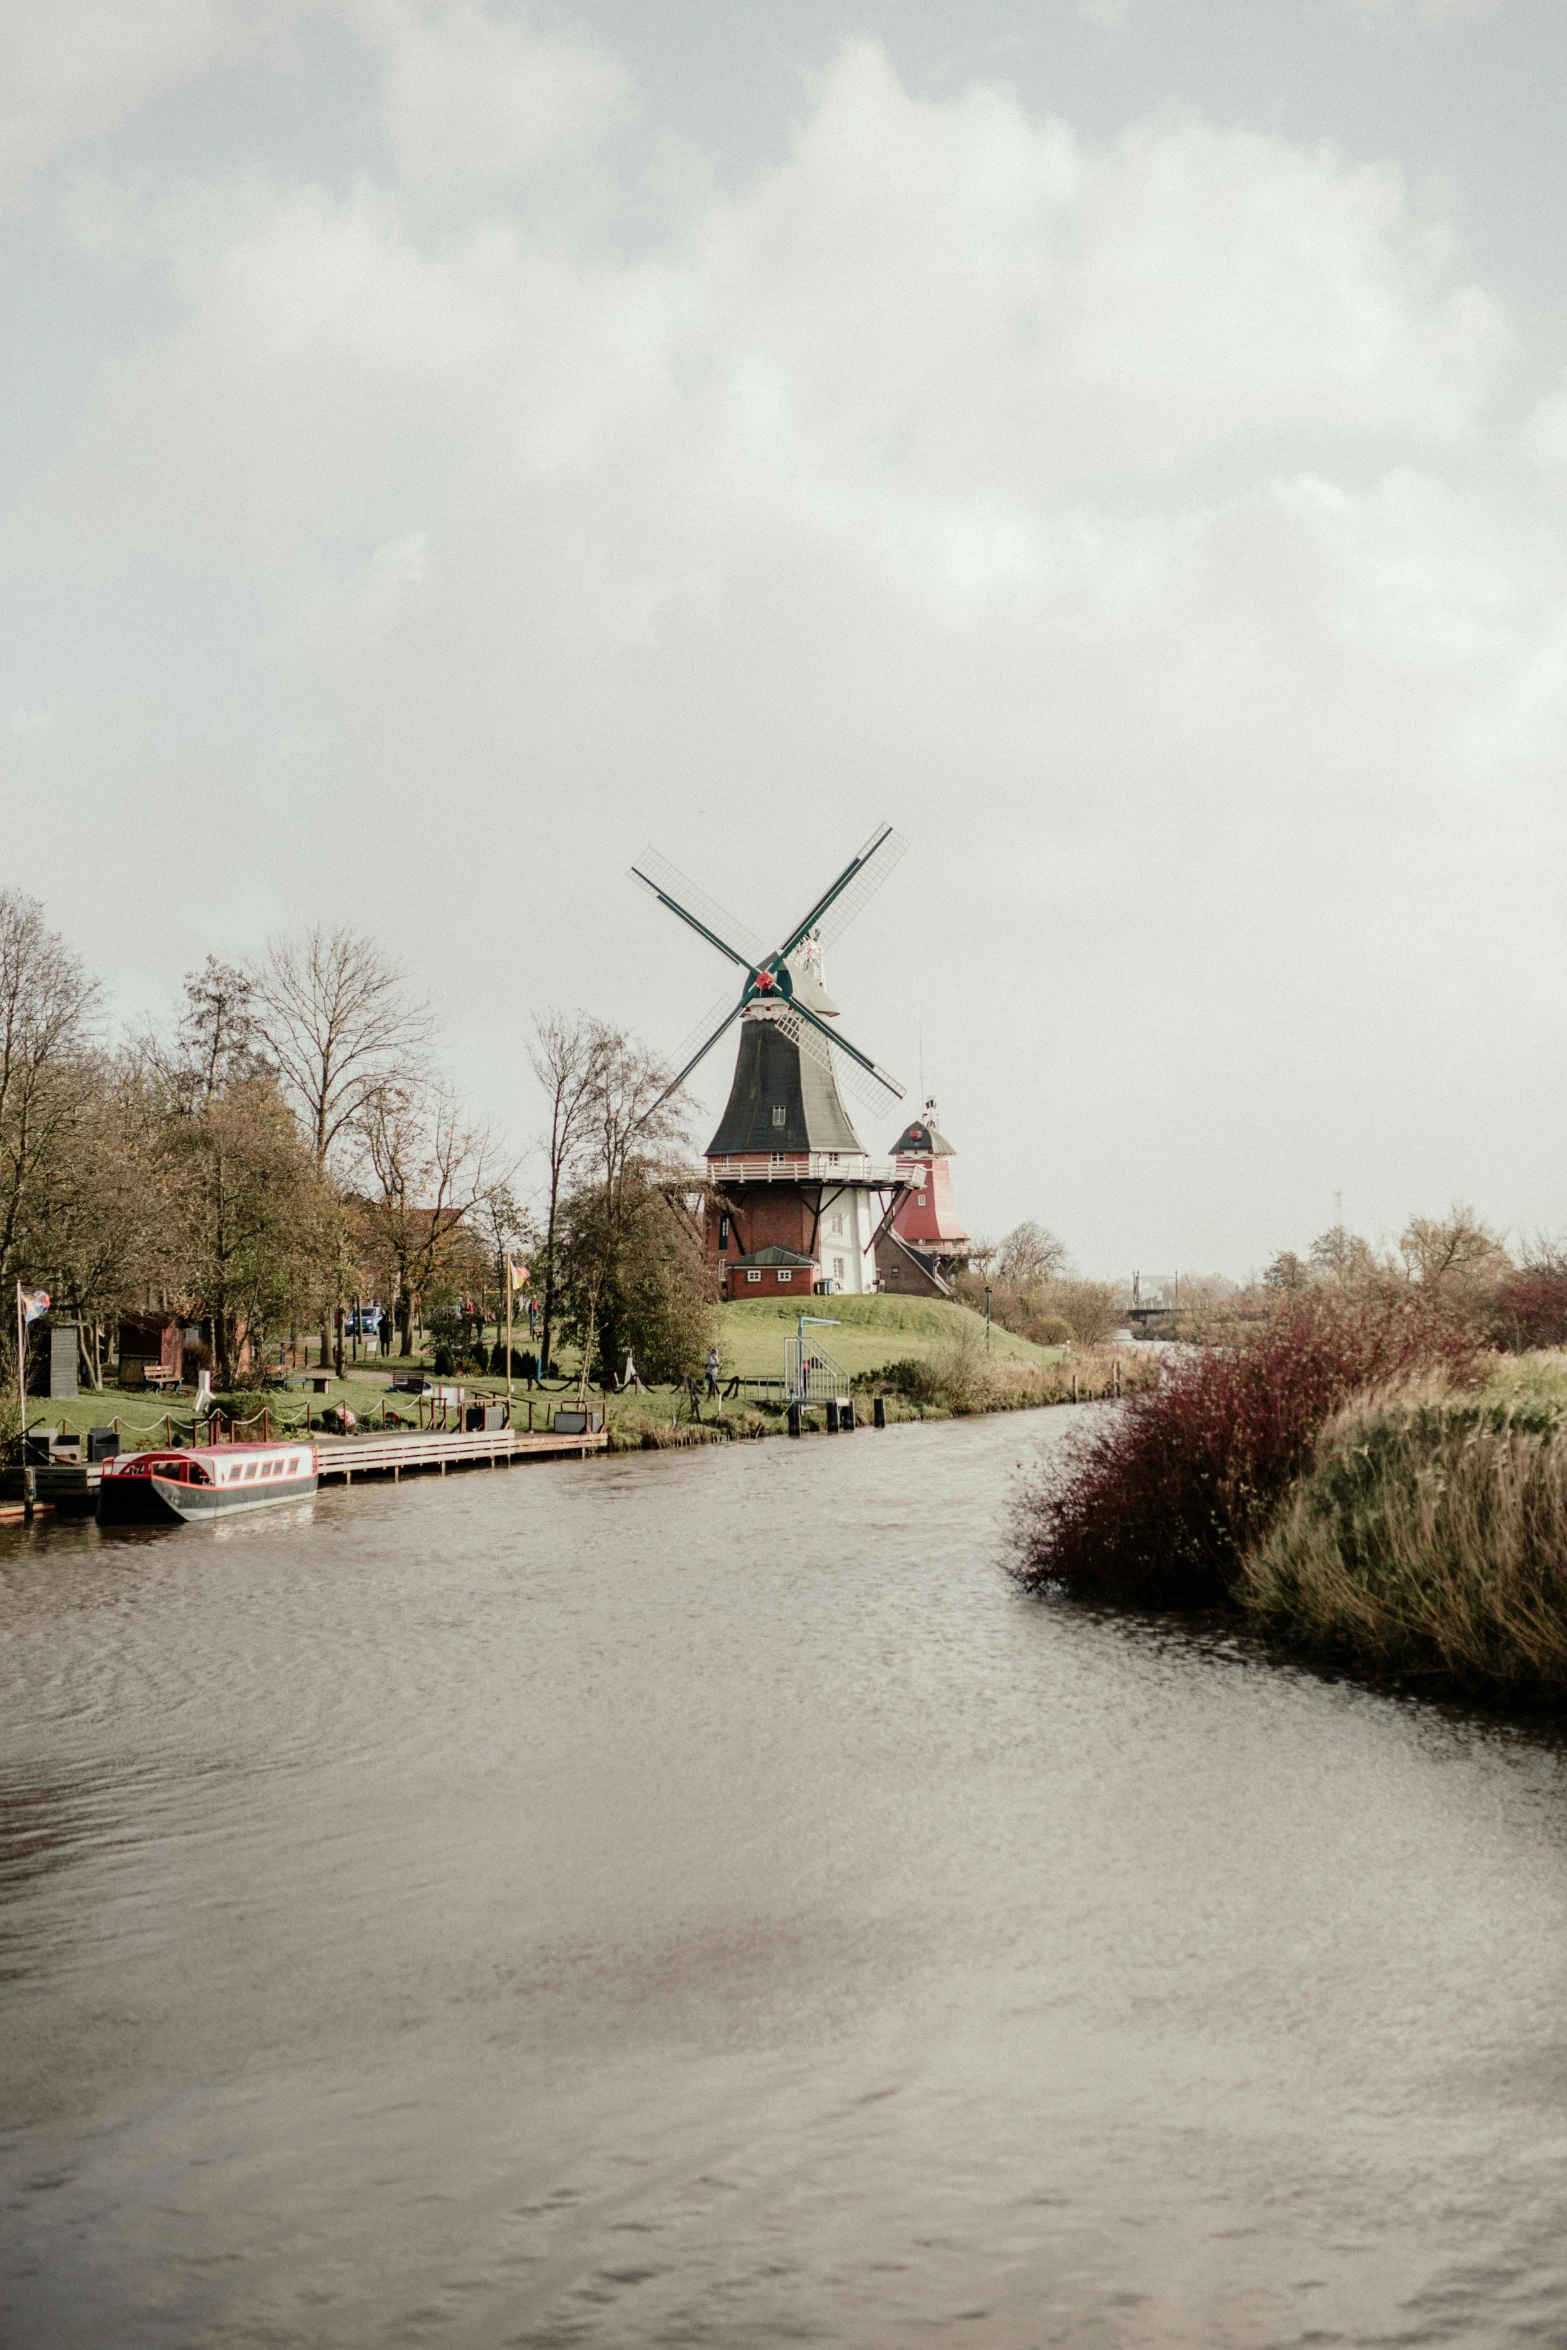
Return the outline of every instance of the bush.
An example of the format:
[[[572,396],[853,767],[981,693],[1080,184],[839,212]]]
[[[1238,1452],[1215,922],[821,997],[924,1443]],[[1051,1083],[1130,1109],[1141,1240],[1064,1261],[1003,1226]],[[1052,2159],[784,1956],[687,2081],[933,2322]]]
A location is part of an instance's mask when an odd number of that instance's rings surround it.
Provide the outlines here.
[[[1514,1351],[1567,1347],[1567,1270],[1534,1266],[1512,1273],[1502,1284],[1495,1299],[1493,1331],[1499,1343]]]
[[[432,1372],[438,1378],[451,1377],[457,1368],[454,1350],[450,1344],[443,1342],[436,1345],[432,1358]]]
[[[1083,1596],[1158,1606],[1210,1605],[1230,1595],[1247,1548],[1262,1539],[1292,1480],[1308,1465],[1318,1433],[1354,1392],[1426,1369],[1467,1376],[1479,1351],[1475,1332],[1443,1298],[1401,1284],[1352,1294],[1311,1291],[1287,1296],[1272,1320],[1227,1345],[1204,1348],[1176,1364],[1153,1390],[1135,1396],[1086,1434],[1061,1471],[1023,1489],[1014,1506],[1015,1573],[1030,1587],[1058,1580]]]
[[[1401,1676],[1415,1675],[1495,1693],[1560,1695],[1567,1686],[1567,1434],[1558,1411],[1448,1400],[1433,1395],[1353,1405],[1335,1419],[1306,1478],[1240,1580],[1238,1595],[1260,1630],[1298,1645]]]

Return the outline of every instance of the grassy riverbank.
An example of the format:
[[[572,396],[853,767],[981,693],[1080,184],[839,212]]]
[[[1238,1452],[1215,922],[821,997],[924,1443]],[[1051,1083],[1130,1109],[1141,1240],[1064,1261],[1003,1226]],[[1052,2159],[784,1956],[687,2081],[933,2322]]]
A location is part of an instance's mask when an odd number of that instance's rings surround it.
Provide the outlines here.
[[[1153,1375],[1153,1359],[1129,1349],[1075,1354],[1061,1347],[1044,1348],[994,1327],[987,1342],[983,1318],[956,1303],[871,1296],[812,1300],[837,1325],[812,1331],[846,1372],[846,1383],[864,1409],[881,1392],[889,1420],[939,1418],[955,1413],[1023,1408],[1128,1392]],[[794,1334],[799,1308],[782,1299],[725,1304],[717,1310],[724,1385],[739,1378],[742,1391],[715,1401],[669,1386],[591,1398],[607,1415],[613,1442],[663,1444],[781,1433],[784,1422],[782,1386],[786,1339]],[[295,1388],[253,1392],[244,1408],[265,1413],[272,1430],[318,1425],[323,1411],[350,1408],[363,1426],[417,1422],[415,1399],[389,1394],[390,1381],[408,1370],[429,1371],[428,1355],[355,1365],[320,1394]],[[194,1417],[193,1398],[107,1388],[102,1394],[35,1406],[32,1422],[73,1432],[117,1421],[128,1445],[161,1442],[169,1431],[188,1440]],[[578,1359],[573,1348],[560,1349],[561,1377],[542,1390],[515,1389],[519,1421],[531,1400],[541,1425],[557,1405],[573,1401]],[[464,1373],[455,1381],[472,1398],[503,1397],[505,1380]],[[819,1408],[807,1425],[823,1426]]]
[[[1222,1607],[1274,1646],[1388,1680],[1530,1708],[1567,1708],[1567,1356],[1482,1356],[1453,1325],[1402,1302],[1350,1314],[1340,1307],[1294,1311],[1244,1345],[1205,1350],[1176,1367],[1160,1391],[1094,1428],[1063,1471],[1021,1494],[1015,1518],[1019,1579],[1036,1588],[1054,1582],[1087,1599],[1161,1608]]]
[[[1250,1624],[1276,1642],[1384,1675],[1539,1702],[1567,1703],[1567,1400],[1559,1357],[1548,1364],[1516,1364],[1478,1396],[1429,1392],[1356,1402],[1334,1418],[1269,1535],[1245,1561],[1235,1597]]]

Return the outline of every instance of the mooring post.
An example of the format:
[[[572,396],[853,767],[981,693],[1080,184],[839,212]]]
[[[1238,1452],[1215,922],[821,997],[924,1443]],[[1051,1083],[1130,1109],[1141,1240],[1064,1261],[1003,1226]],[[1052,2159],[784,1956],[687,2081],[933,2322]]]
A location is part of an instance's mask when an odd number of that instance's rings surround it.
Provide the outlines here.
[[[788,1406],[788,1435],[792,1438],[799,1438],[802,1433],[802,1407],[798,1401],[791,1401]]]
[[[1072,1388],[1072,1399],[1075,1404],[1078,1400],[1078,1376],[1075,1367],[1072,1374],[1071,1390]]]
[[[826,1404],[826,1429],[828,1433],[838,1433],[840,1426],[840,1418],[838,1402],[835,1398],[828,1398]]]
[[[852,1397],[844,1400],[840,1407],[840,1429],[845,1432],[853,1432],[857,1426],[855,1407]]]
[[[873,1401],[873,1426],[878,1429],[883,1429],[887,1426],[886,1413],[886,1405],[884,1396],[878,1394]]]
[[[24,1522],[29,1523],[33,1522],[36,1505],[36,1472],[34,1468],[25,1464],[24,1458],[23,1484]],[[24,1454],[26,1439],[24,1430]]]

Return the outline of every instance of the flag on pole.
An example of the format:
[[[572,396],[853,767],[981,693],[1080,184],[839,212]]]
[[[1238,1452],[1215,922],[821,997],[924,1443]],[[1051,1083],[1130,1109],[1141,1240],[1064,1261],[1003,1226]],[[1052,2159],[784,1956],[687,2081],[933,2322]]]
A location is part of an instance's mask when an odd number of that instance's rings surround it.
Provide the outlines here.
[[[510,1288],[513,1294],[527,1286],[531,1278],[530,1268],[508,1259],[508,1269]]]
[[[31,1291],[24,1289],[18,1284],[18,1306],[24,1327],[41,1318],[49,1310],[51,1302],[50,1294],[44,1290]]]

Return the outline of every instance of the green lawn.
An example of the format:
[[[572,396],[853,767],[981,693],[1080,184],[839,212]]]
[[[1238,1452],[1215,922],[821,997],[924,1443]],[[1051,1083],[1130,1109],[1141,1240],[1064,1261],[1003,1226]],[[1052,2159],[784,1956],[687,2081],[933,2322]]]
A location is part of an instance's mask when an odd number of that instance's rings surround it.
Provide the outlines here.
[[[847,1296],[810,1299],[809,1304],[838,1326],[818,1328],[810,1335],[853,1376],[903,1359],[928,1357],[969,1333],[983,1341],[984,1317],[949,1301]],[[188,1391],[165,1402],[151,1392],[108,1387],[101,1395],[82,1394],[76,1401],[32,1400],[28,1425],[77,1432],[117,1420],[127,1449],[162,1442],[169,1415],[177,1434],[190,1434],[193,1399]],[[724,1381],[734,1377],[782,1379],[786,1338],[793,1334],[801,1307],[781,1298],[722,1304],[716,1311]],[[407,1363],[352,1365],[344,1382],[332,1380],[325,1395],[291,1389],[271,1400],[274,1428],[302,1426],[307,1401],[313,1422],[330,1405],[346,1403],[364,1425],[379,1424],[385,1401],[411,1425],[417,1417],[413,1398],[387,1396],[389,1380],[408,1368],[428,1370],[428,1354]],[[1062,1351],[1036,1346],[995,1326],[991,1350],[1000,1359],[1052,1362]],[[611,1416],[668,1412],[675,1402],[666,1388],[642,1397],[608,1398]],[[505,1395],[505,1381],[462,1374],[455,1380],[470,1396]],[[533,1399],[540,1426],[555,1406],[572,1401],[553,1384]],[[575,1349],[558,1349],[563,1375],[576,1374]],[[517,1383],[518,1421],[524,1421],[527,1391]]]
[[[778,1297],[720,1305],[718,1342],[727,1375],[782,1377],[786,1339],[794,1334],[802,1307],[840,1326],[816,1329],[807,1333],[852,1375],[877,1370],[898,1359],[923,1359],[960,1339],[965,1329],[983,1340],[984,1318],[954,1301],[873,1296],[814,1297],[799,1304]],[[996,1326],[992,1332],[992,1351],[1002,1360],[1053,1361],[1062,1350],[1041,1348]]]

